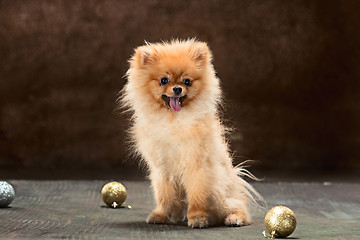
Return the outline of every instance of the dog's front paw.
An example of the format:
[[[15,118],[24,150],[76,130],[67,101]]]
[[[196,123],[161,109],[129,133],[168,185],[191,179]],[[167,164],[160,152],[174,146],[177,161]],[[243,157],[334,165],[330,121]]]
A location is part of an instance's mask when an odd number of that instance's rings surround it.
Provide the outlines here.
[[[166,219],[167,219],[166,215],[158,213],[159,212],[153,211],[154,212],[150,213],[146,220],[147,223],[154,224],[161,224],[166,223]]]
[[[201,212],[203,213],[193,214],[189,216],[188,214],[188,226],[194,228],[204,228],[208,227],[208,216],[205,212]]]
[[[236,227],[248,225],[250,224],[250,220],[245,214],[240,212],[236,212],[236,213],[231,214],[226,217],[225,220],[224,224],[228,226],[232,226]]]

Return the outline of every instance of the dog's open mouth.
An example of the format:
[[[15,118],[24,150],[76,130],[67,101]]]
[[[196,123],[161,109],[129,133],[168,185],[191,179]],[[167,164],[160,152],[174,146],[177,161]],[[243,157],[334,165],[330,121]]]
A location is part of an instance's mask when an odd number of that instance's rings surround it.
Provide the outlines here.
[[[167,106],[172,109],[176,112],[179,112],[181,110],[182,102],[185,100],[186,96],[187,95],[180,97],[169,97],[165,95],[162,95],[162,98]]]

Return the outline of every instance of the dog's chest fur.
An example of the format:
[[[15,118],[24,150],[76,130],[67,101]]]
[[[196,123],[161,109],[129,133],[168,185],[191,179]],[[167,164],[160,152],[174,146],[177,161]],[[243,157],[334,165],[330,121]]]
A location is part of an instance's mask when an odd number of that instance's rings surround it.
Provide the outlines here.
[[[192,116],[185,114],[179,115],[175,117],[157,115],[156,117],[148,118],[138,118],[135,129],[136,129],[135,136],[139,148],[148,164],[165,169],[168,171],[183,172],[183,168],[188,167],[189,164],[199,164],[194,161],[199,159],[200,156],[205,156],[208,151],[209,145],[204,143],[210,142],[208,138],[212,136],[213,126],[214,119],[210,116]]]

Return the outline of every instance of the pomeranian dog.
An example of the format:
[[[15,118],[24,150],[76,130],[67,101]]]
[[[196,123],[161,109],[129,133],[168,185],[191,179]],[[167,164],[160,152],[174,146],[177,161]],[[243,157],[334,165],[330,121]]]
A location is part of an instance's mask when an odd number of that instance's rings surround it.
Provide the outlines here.
[[[196,228],[204,228],[210,226],[222,224],[230,226],[241,226],[251,224],[251,219],[248,208],[249,202],[254,201],[254,196],[260,197],[256,191],[244,180],[240,176],[243,169],[233,167],[231,158],[225,138],[225,129],[219,118],[218,108],[221,101],[221,89],[212,64],[212,54],[205,42],[200,42],[193,39],[183,41],[177,40],[153,44],[149,43],[136,49],[134,54],[129,61],[130,67],[127,73],[128,80],[121,93],[120,102],[122,107],[132,112],[132,126],[130,130],[135,152],[139,154],[145,162],[150,172],[149,176],[155,196],[157,206],[145,220],[149,223],[179,223],[187,220],[188,227]]]

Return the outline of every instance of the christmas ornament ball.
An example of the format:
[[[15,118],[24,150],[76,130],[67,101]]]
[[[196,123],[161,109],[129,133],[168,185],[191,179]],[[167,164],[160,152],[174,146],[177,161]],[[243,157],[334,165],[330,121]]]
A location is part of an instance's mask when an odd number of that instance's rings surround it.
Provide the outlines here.
[[[0,181],[0,207],[6,207],[14,200],[15,196],[15,192],[13,187],[8,182],[4,181]]]
[[[113,181],[104,185],[101,191],[102,198],[104,202],[107,206],[115,208],[122,205],[125,201],[127,196],[127,192],[125,187],[120,183],[115,181]]]
[[[293,233],[296,227],[296,217],[293,211],[290,209],[284,206],[276,206],[269,210],[266,215],[264,221],[266,229],[273,237],[279,237],[281,238],[286,237]]]

